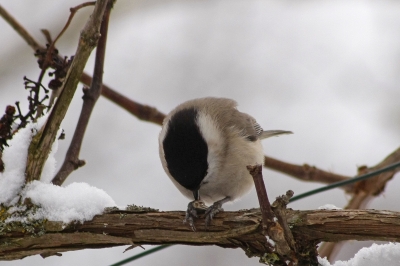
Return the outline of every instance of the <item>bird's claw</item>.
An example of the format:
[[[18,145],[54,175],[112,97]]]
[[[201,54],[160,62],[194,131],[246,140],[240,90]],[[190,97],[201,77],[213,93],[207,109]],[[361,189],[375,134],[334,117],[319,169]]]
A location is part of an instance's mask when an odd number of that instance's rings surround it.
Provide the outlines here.
[[[214,204],[207,208],[206,212],[205,213],[205,224],[206,228],[210,225],[211,221],[215,215],[221,211],[223,211],[222,205],[223,204],[219,202],[215,202]]]
[[[197,200],[190,202],[188,205],[186,213],[185,218],[183,221],[184,223],[188,223],[192,230],[195,231],[196,231],[196,229],[194,225],[194,218],[198,218],[198,212],[204,212],[208,209],[204,202],[200,200]]]

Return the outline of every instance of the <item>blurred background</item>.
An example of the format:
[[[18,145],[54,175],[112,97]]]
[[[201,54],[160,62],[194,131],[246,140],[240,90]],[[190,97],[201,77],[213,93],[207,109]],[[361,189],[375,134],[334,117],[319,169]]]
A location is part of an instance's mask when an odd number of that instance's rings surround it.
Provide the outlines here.
[[[166,113],[185,100],[206,96],[229,97],[239,102],[239,110],[253,115],[264,129],[292,130],[295,134],[263,141],[265,154],[295,164],[307,163],[332,172],[353,176],[361,165],[373,166],[398,147],[400,142],[400,2],[389,0],[376,1],[246,0],[138,0],[134,1],[118,0],[111,15],[104,75],[104,82],[119,92],[134,100],[153,106]],[[158,125],[140,121],[105,98],[99,98],[85,136],[80,158],[86,160],[87,164],[69,176],[64,185],[74,182],[86,182],[105,191],[121,206],[132,204],[147,206],[163,210],[185,210],[188,200],[181,195],[163,171],[158,155]],[[17,100],[21,102],[23,111],[27,110],[27,93],[23,86],[23,76],[36,80],[40,72],[33,51],[5,21],[0,18],[0,111]],[[9,12],[43,45],[45,40],[39,29],[48,29],[55,38],[69,17],[69,8],[78,5],[82,1],[20,0],[9,1],[0,0],[0,4]],[[257,258],[248,259],[243,251],[213,247],[173,246],[127,265],[259,265]],[[109,265],[143,251],[139,248],[123,253],[125,247],[67,252],[61,256],[43,259],[39,256],[28,257],[20,261],[0,262],[1,265]],[[322,186],[320,184],[301,182],[273,171],[264,170],[265,183],[271,199],[291,189],[297,194]],[[93,9],[89,7],[79,11],[69,28],[57,44],[60,54],[69,56],[75,53],[80,31]],[[314,209],[329,203],[343,208],[349,199],[342,190],[336,189],[292,203],[292,209]],[[62,125],[67,138],[60,142],[56,160],[61,165],[73,133],[82,103],[81,84]],[[399,175],[387,184],[384,193],[371,201],[367,208],[400,211]],[[224,206],[225,210],[235,210],[258,207],[257,197],[254,190],[239,201]],[[349,259],[359,249],[372,243],[352,241],[346,244],[336,259]],[[85,70],[92,74],[93,55]]]

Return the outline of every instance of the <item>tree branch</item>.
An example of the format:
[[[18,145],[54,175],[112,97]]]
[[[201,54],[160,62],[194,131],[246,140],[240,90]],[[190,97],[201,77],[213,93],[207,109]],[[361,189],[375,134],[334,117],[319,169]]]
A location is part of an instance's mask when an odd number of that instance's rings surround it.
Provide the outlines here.
[[[103,84],[101,92],[102,95],[126,110],[141,120],[155,123],[161,125],[165,115],[153,107],[141,104],[126,97],[112,89],[107,85]],[[21,24],[14,18],[0,5],[0,15],[6,20],[27,43],[34,51],[45,48],[37,42]],[[86,73],[82,73],[80,81],[85,85],[90,86],[92,82],[92,77]],[[60,55],[59,58],[61,60],[63,59]]]
[[[262,174],[262,166],[260,165],[257,165],[253,166],[247,166],[247,168],[254,181],[261,212],[263,224],[265,229],[269,226],[275,224],[274,218],[274,214],[271,207],[267,194]]]
[[[188,226],[182,223],[186,212],[137,212],[122,210],[115,210],[109,213],[97,216],[91,221],[81,224],[71,223],[65,227],[62,222],[38,221],[41,227],[36,229],[36,234],[29,233],[21,225],[1,223],[2,228],[0,236],[0,260],[13,260],[36,254],[42,254],[46,256],[60,252],[93,248],[101,248],[125,245],[139,245],[148,244],[152,245],[165,244],[206,245],[216,245],[226,248],[242,248],[248,256],[267,257],[270,246],[261,226],[261,214],[259,209],[231,212],[221,212],[214,218],[212,224],[206,230],[203,219],[195,220],[197,231],[193,232]],[[375,240],[400,242],[400,212],[369,210],[326,210],[296,211],[287,209],[285,214],[287,222],[291,228],[295,240],[299,247],[316,244],[321,241],[335,242],[345,240]],[[38,234],[39,230],[45,230],[43,235]],[[301,250],[306,254],[308,250]]]
[[[74,134],[62,165],[60,169],[51,182],[56,185],[61,185],[72,172],[79,167],[84,165],[84,162],[78,158],[85,133],[91,114],[98,99],[101,93],[104,65],[109,19],[113,1],[110,1],[105,11],[100,30],[100,38],[97,46],[94,73],[94,77],[92,81],[90,89],[84,89],[83,104],[79,119]]]
[[[391,171],[385,172],[375,177],[370,178],[359,182],[354,185],[354,192],[350,200],[345,209],[360,209],[364,208],[369,200],[378,195],[383,191],[388,181],[392,179],[394,176],[400,169],[396,168]],[[374,166],[369,168],[365,166],[360,167],[359,170],[358,175],[361,175],[378,170],[400,161],[400,147],[389,155],[381,162]],[[330,260],[333,258],[336,252],[335,252],[342,243],[336,243],[326,242],[321,245],[319,249],[319,253],[321,257],[326,257]]]
[[[221,219],[214,219],[215,226],[210,227],[208,232],[202,231],[194,233],[178,226],[171,218],[182,220],[181,213],[156,213],[162,221],[150,218],[155,213],[141,214],[143,224],[132,218],[132,224],[139,223],[139,227],[119,222],[107,214],[98,217],[82,225],[71,225],[66,230],[61,230],[60,223],[46,222],[46,235],[32,237],[23,229],[0,223],[0,259],[14,259],[39,253],[44,257],[51,255],[58,255],[58,252],[87,248],[98,248],[119,245],[174,243],[197,245],[215,244],[224,247],[243,248],[249,256],[253,255],[264,257],[271,249],[264,236],[259,221],[261,214],[250,211],[250,213],[236,212],[238,217],[228,217],[229,213],[221,214]],[[305,254],[312,252],[312,248],[318,241],[341,241],[349,239],[364,240],[390,240],[399,241],[399,228],[395,221],[399,219],[398,213],[391,212],[357,211],[319,211],[315,213],[297,212],[280,208],[278,217],[285,217],[290,226],[298,249]],[[100,89],[101,76],[95,74],[93,83],[90,76],[82,72],[88,56],[95,45],[98,37],[96,28],[100,22],[102,9],[97,7],[104,1],[98,1],[92,17],[92,28],[87,25],[83,31],[76,55],[65,82],[65,88],[52,112],[46,125],[37,135],[30,146],[27,170],[27,181],[38,179],[58,129],[74,93],[79,79],[84,83],[96,84]],[[265,166],[303,180],[331,183],[348,179],[349,177],[326,172],[306,164],[302,166],[290,164],[265,156]],[[381,193],[387,183],[399,169],[395,170],[358,183],[344,187],[345,191],[355,193],[346,208],[360,208],[368,199]],[[103,84],[102,94],[140,119],[158,124],[161,124],[165,115],[154,108],[130,100]],[[31,35],[0,6],[0,14],[27,42],[35,50],[41,47]],[[400,147],[380,164],[371,168],[361,167],[358,174],[363,174],[400,160]],[[120,221],[135,214],[124,211],[117,211]],[[93,224],[95,220],[102,218],[111,223]],[[161,226],[164,222],[171,225],[167,229]],[[79,147],[76,156],[68,157],[78,159]],[[149,229],[145,223],[149,223],[153,226]],[[110,224],[115,227],[106,231]],[[94,97],[98,99],[98,88]],[[82,123],[87,126],[88,116],[87,121]],[[77,230],[77,235],[71,234]],[[77,131],[82,129],[78,126]]]
[[[270,205],[262,174],[262,165],[257,165],[253,166],[246,166],[253,178],[255,185],[260,207],[261,214],[263,223],[264,233],[274,241],[273,250],[276,249],[276,254],[279,259],[274,265],[316,265],[318,264],[316,247],[314,242],[301,242],[301,246],[296,244],[292,233],[286,219],[286,207],[294,193],[290,190],[286,192],[286,195],[277,197],[276,201],[272,205]],[[303,251],[307,249],[307,253]]]
[[[118,92],[112,89],[107,85],[103,83],[102,90],[102,95],[124,109],[129,112],[137,118],[143,121],[151,122],[157,124],[161,126],[165,115],[155,108],[150,106],[139,103],[130,99]],[[87,73],[83,73],[81,78],[81,82],[86,85],[90,84],[92,79]]]
[[[31,48],[35,51],[40,48],[42,48],[39,44],[19,22],[9,13],[0,5],[0,16],[2,16],[5,21],[24,39]]]
[[[264,165],[265,167],[288,175],[303,181],[321,182],[322,183],[329,184],[337,182],[346,180],[350,178],[349,176],[345,176],[332,173],[319,169],[314,166],[311,166],[307,164],[299,165],[292,164],[288,163],[275,159],[271,157],[265,156],[264,159]],[[353,190],[353,185],[349,185],[342,187],[345,191],[349,192]]]
[[[320,182],[328,184],[348,179],[348,176],[339,175],[321,170],[313,166],[309,166],[308,164],[300,165],[296,165],[277,160],[265,155],[264,166],[273,170],[279,171],[299,179],[306,181]],[[153,107],[136,102],[117,92],[107,85],[103,83],[101,94],[105,97],[126,110],[141,120],[155,123],[156,124],[161,125],[165,115]],[[5,9],[0,6],[0,14],[34,50],[40,49],[44,49],[21,25],[18,21],[9,14]],[[92,77],[86,73],[82,73],[80,80],[82,83],[88,86],[92,83]],[[349,186],[342,187],[347,191],[352,191],[353,188],[350,184]]]
[[[67,74],[63,89],[50,115],[46,124],[32,140],[29,148],[26,172],[26,182],[39,179],[42,171],[43,166],[47,158],[61,123],[64,118],[74,94],[87,61],[91,52],[96,45],[99,38],[99,30],[101,21],[103,17],[104,11],[108,1],[106,0],[99,0],[96,3],[93,13],[82,31],[77,51]]]

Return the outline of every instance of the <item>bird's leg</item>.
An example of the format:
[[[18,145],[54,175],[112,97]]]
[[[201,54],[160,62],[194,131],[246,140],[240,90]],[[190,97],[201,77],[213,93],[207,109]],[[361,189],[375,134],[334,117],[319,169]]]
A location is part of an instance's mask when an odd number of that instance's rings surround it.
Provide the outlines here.
[[[205,205],[203,201],[201,201],[199,195],[198,190],[194,191],[193,192],[194,198],[195,200],[189,203],[187,209],[184,221],[182,222],[186,223],[187,222],[193,231],[196,231],[196,229],[194,225],[194,218],[196,218],[198,217],[197,212],[204,212],[207,210],[207,206]]]
[[[209,207],[208,207],[205,213],[205,224],[207,228],[213,218],[218,212],[223,211],[222,206],[225,203],[231,200],[230,197],[226,197],[223,199],[215,202]]]
[[[192,230],[195,231],[196,231],[196,229],[194,225],[194,218],[198,218],[197,212],[203,212],[203,213],[207,210],[207,206],[200,200],[195,200],[191,202],[188,205],[184,221],[182,222],[187,223],[188,223]]]

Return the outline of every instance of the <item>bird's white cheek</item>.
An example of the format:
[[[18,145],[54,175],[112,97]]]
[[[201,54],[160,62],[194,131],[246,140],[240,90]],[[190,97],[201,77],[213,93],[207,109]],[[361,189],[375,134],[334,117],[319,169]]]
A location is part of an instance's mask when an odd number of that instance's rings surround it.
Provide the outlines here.
[[[199,114],[197,122],[199,126],[202,135],[207,144],[208,150],[207,163],[208,161],[208,169],[207,174],[203,181],[203,182],[207,182],[207,181],[212,175],[214,173],[218,172],[221,164],[220,160],[223,156],[222,155],[225,151],[225,140],[222,135],[220,130],[217,126],[213,119],[207,114],[203,113]]]

